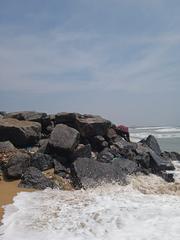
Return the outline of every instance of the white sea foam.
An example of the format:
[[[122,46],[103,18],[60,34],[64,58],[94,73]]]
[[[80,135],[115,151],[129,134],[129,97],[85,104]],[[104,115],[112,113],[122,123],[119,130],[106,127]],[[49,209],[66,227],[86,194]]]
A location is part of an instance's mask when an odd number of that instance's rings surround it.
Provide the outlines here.
[[[5,215],[3,221],[3,225],[0,229],[1,235],[0,240],[60,240],[64,239],[69,240],[144,240],[171,240],[180,240],[180,186],[176,184],[176,188],[173,182],[168,184],[158,177],[153,176],[139,176],[131,178],[128,186],[111,185],[113,184],[101,186],[95,189],[68,192],[48,189],[44,191],[28,193],[22,192],[14,199],[14,203],[5,207]]]
[[[130,132],[131,138],[137,142],[142,139],[148,137],[148,135],[153,135],[158,139],[167,139],[176,138],[180,138],[180,127],[144,127],[140,128],[130,128]]]

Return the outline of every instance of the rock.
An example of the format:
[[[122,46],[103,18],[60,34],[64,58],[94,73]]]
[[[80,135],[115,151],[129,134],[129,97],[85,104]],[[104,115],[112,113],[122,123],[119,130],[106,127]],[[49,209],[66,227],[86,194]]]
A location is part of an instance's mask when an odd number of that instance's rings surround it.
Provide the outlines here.
[[[138,167],[136,163],[132,161],[125,159],[118,158],[114,159],[111,163],[104,163],[88,158],[78,158],[74,163],[72,166],[71,171],[72,176],[73,180],[75,186],[79,188],[84,187],[94,187],[105,182],[109,182],[116,181],[121,183],[125,183],[127,174],[132,174],[137,172],[138,171]]]
[[[117,137],[118,136],[115,130],[116,129],[110,128],[109,129],[108,127],[106,136],[108,140],[110,140],[114,141]]]
[[[101,162],[108,163],[112,162],[114,158],[114,153],[113,155],[111,150],[112,149],[106,148],[98,154],[97,160]]]
[[[52,181],[43,175],[43,173],[38,169],[34,167],[29,167],[25,172],[22,177],[20,182],[19,187],[28,188],[33,188],[41,190],[48,188],[57,188],[57,185]]]
[[[27,121],[21,121],[14,119],[6,118],[8,119],[0,119],[0,141],[9,141],[13,143],[15,147],[25,147],[32,144],[36,143],[40,137],[41,133],[41,126],[39,123]]]
[[[42,171],[43,171],[53,168],[54,164],[54,160],[50,155],[41,153],[35,153],[32,157],[31,162],[31,166],[36,168]]]
[[[48,153],[49,152],[48,147],[49,139],[42,139],[38,142],[37,146],[38,144],[39,148],[37,151],[39,153]]]
[[[41,113],[33,111],[22,111],[18,112],[12,112],[7,114],[6,117],[9,118],[14,118],[18,120],[34,121],[37,122],[41,123],[42,119],[47,117],[47,114],[45,113]]]
[[[74,149],[73,155],[73,159],[80,158],[85,158],[83,157],[91,158],[91,145],[89,144],[85,145],[83,144],[79,144],[75,150]]]
[[[104,148],[108,147],[108,142],[106,141],[105,140],[103,136],[98,136],[100,135],[96,136],[95,136],[90,139],[91,145],[94,150],[99,152],[103,150]]]
[[[131,143],[124,140],[120,140],[120,141],[114,143],[114,146],[118,148],[118,150],[122,157],[123,156],[125,158],[132,160],[134,159],[136,155],[135,153],[137,146],[137,144],[135,143]]]
[[[173,160],[177,160],[180,161],[180,153],[175,152],[171,152],[171,157]]]
[[[175,168],[171,161],[168,159],[163,158],[156,154],[155,152],[151,151],[149,152],[150,156],[150,166],[152,170],[156,173],[167,170],[175,170]]]
[[[70,169],[65,167],[63,164],[60,164],[62,163],[56,160],[54,160],[54,173],[64,178],[69,178],[70,174]]]
[[[161,173],[161,177],[167,182],[174,182],[174,177],[173,173],[165,172],[165,171]]]
[[[4,115],[5,117],[7,113],[4,111],[0,111],[0,115],[4,117]]]
[[[161,154],[161,150],[159,145],[156,139],[153,135],[149,135],[145,141],[144,139],[140,141],[145,145],[146,145],[152,149],[155,153],[159,155]]]
[[[5,176],[9,179],[17,179],[21,178],[21,177],[23,173],[30,165],[30,160],[31,158],[29,154],[25,153],[24,153],[19,152],[14,155],[10,157],[7,163],[4,168],[5,168],[4,170]]]
[[[51,134],[49,141],[49,144],[51,151],[55,151],[57,153],[68,152],[73,152],[79,143],[79,138],[80,136],[78,131],[74,129],[63,124],[58,124],[54,129]]]
[[[104,136],[107,134],[107,131],[110,126],[111,126],[111,122],[107,120],[102,118],[103,117],[92,115],[80,115],[76,117],[77,130],[78,129],[82,137],[90,138],[90,137],[99,135]]]
[[[55,116],[55,117],[54,121],[55,125],[60,124],[64,124],[70,127],[76,128],[76,116],[81,114],[76,113],[72,113],[60,112],[62,113],[57,113]]]
[[[16,150],[16,149],[13,144],[9,141],[3,141],[5,142],[0,142],[0,153],[4,153],[9,152]]]
[[[170,152],[164,151],[166,152],[162,152],[161,155],[163,157],[167,159],[176,160],[180,161],[180,154],[176,152]]]
[[[150,167],[150,155],[147,153],[142,153],[140,156],[140,154],[134,157],[134,160],[144,168],[147,169],[151,168]]]

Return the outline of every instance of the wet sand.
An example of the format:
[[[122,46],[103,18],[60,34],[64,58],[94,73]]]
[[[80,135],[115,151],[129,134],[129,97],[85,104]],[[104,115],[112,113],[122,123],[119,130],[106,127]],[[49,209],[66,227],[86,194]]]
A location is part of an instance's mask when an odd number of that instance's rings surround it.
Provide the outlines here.
[[[26,191],[30,192],[34,190],[33,189],[29,189],[19,188],[18,185],[20,181],[21,180],[12,181],[8,181],[0,180],[0,222],[1,222],[3,215],[3,210],[2,206],[8,204],[12,203],[14,196],[16,196],[17,193],[22,191]]]

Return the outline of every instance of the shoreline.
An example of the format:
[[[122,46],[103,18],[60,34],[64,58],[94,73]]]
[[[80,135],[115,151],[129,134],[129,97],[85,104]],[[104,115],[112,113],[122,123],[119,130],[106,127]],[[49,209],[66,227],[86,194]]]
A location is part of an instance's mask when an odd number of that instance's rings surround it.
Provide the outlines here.
[[[20,181],[21,180],[7,181],[3,180],[5,179],[1,179],[0,182],[0,223],[1,223],[3,218],[4,212],[3,206],[6,205],[7,205],[13,202],[13,198],[17,195],[17,193],[24,191],[25,192],[31,192],[35,190],[31,189],[19,188],[18,185]]]

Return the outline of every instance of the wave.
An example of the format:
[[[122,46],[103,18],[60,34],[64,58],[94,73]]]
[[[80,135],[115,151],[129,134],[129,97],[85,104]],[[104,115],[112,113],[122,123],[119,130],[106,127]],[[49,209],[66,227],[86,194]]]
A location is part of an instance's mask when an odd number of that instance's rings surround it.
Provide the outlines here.
[[[148,176],[138,176],[129,178],[129,185],[125,186],[121,186],[117,184],[106,184],[93,189],[74,191],[64,191],[45,189],[47,190],[28,193],[22,192],[14,198],[14,203],[5,207],[5,215],[3,219],[3,226],[0,227],[1,236],[0,240],[60,240],[64,239],[69,240],[116,240],[120,239],[127,240],[142,240],[146,239],[151,240],[155,239],[158,240],[162,239],[167,240],[171,239],[176,240],[180,240],[180,230],[179,226],[180,222],[180,185],[178,182],[174,183],[167,183],[157,176],[152,175]]]

